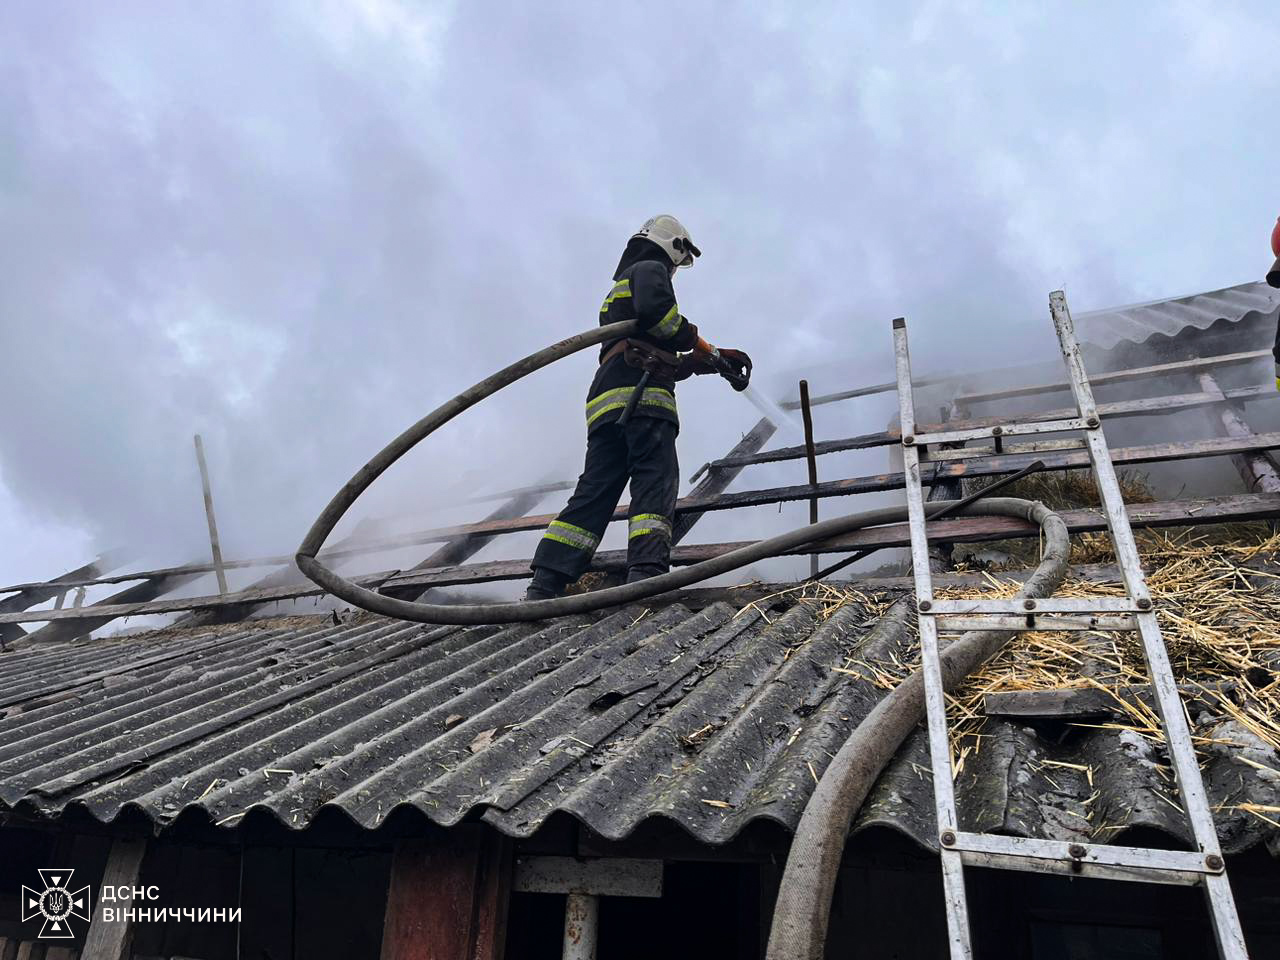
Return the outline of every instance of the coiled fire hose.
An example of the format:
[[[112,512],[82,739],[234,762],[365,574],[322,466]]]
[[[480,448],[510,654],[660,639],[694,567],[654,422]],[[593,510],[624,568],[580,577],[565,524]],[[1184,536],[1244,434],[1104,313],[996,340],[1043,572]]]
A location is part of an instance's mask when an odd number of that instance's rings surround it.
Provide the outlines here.
[[[322,544],[357,498],[388,468],[423,439],[483,399],[539,369],[583,349],[635,333],[634,320],[591,329],[533,353],[463,391],[409,427],[369,461],[334,496],[311,527],[295,555],[302,573],[328,592],[370,612],[416,622],[465,625],[523,622],[584,613],[637,601],[689,585],[805,545],[867,527],[906,520],[906,507],[891,507],[861,512],[812,524],[655,577],[594,592],[539,601],[452,605],[407,601],[379,594],[333,572],[316,558]],[[824,773],[800,821],[789,854],[775,911],[767,957],[771,960],[817,960],[822,956],[836,875],[852,819],[884,766],[923,716],[923,681],[918,670],[881,701],[855,730]],[[1045,540],[1040,564],[1018,593],[1019,598],[1049,597],[1065,577],[1070,544],[1064,522],[1041,504],[1019,499],[991,498],[964,506],[962,514],[1010,516],[1039,524]],[[950,644],[941,655],[945,686],[950,689],[1002,647],[1013,634],[1009,631],[972,631]],[[954,502],[926,503],[927,517],[956,508]]]

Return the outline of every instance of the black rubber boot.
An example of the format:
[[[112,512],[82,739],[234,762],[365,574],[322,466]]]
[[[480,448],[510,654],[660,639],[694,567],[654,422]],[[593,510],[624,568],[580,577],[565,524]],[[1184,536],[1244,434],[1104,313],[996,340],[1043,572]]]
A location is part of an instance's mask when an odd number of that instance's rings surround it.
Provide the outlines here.
[[[561,595],[567,583],[565,577],[561,574],[544,567],[536,567],[533,579],[527,589],[524,598],[526,602],[552,599]]]
[[[639,582],[669,572],[659,565],[653,564],[643,564],[634,566],[628,568],[626,580],[627,583]]]

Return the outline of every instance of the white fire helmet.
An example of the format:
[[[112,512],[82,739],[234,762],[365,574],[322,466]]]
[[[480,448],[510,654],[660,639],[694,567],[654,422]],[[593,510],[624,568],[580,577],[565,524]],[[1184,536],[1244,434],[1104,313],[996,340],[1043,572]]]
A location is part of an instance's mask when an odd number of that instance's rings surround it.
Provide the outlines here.
[[[675,217],[663,214],[651,218],[632,236],[648,239],[662,248],[676,267],[687,267],[692,265],[695,257],[700,256],[700,250],[692,241],[687,230]]]

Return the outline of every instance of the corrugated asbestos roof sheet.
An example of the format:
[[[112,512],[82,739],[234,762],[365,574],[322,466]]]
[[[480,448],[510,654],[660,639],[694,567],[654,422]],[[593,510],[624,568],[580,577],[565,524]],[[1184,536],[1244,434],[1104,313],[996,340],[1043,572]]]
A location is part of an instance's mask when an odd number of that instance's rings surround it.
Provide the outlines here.
[[[323,809],[334,808],[369,829],[406,804],[443,826],[477,815],[510,836],[529,836],[554,812],[571,815],[605,838],[621,839],[652,818],[666,818],[707,844],[723,843],[761,818],[792,829],[830,757],[884,692],[866,679],[833,670],[852,656],[868,663],[908,660],[914,632],[902,603],[881,619],[851,602],[823,621],[803,603],[773,618],[719,604],[695,613],[679,605],[517,627],[431,628],[363,615],[343,625],[312,617],[160,632],[0,654],[0,807],[49,818],[79,807],[105,822],[134,807],[161,828],[182,813],[232,828],[246,817],[270,816],[301,830]],[[1181,818],[1168,799],[1167,770],[1142,740],[1124,731],[1079,731],[1060,744],[1020,725],[991,720],[979,754],[968,757],[958,785],[963,820],[971,828],[1057,838],[1116,837],[1126,827],[1153,827],[1186,840]],[[1206,774],[1227,851],[1238,851],[1280,835],[1259,818],[1236,811],[1238,803],[1280,804],[1280,766],[1275,753],[1241,728],[1214,726]],[[925,741],[917,735],[887,770],[863,811],[858,826],[886,825],[928,845],[934,831]],[[1053,762],[1091,766],[1092,783],[1082,770]]]
[[[1280,310],[1280,291],[1260,281],[1194,295],[1080,314],[1074,316],[1081,340],[1108,350],[1123,341],[1141,343],[1154,336],[1174,337],[1189,327],[1205,330],[1218,321],[1225,320],[1233,323],[1249,319],[1261,319]]]

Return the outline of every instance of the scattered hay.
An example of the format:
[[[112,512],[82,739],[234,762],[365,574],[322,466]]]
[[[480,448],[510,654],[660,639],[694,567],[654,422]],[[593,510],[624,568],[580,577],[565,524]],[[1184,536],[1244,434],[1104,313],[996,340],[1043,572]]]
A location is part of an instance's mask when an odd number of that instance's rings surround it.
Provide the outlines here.
[[[618,574],[605,571],[587,571],[577,580],[567,585],[564,591],[564,595],[569,596],[592,592],[621,584],[625,578]]]
[[[1280,550],[1280,536],[1235,543],[1210,542],[1197,536],[1147,533],[1139,544],[1176,682],[1205,685],[1228,682],[1235,686],[1231,697],[1206,692],[1215,713],[1234,720],[1273,749],[1280,750],[1280,567],[1273,558]],[[980,751],[987,717],[983,713],[983,699],[988,693],[1073,688],[1098,688],[1149,682],[1140,640],[1136,633],[1083,632],[1019,633],[1000,654],[974,674],[948,700],[954,762],[959,772],[967,757]],[[1123,719],[1103,725],[1110,729],[1127,729],[1158,746],[1164,738],[1154,711],[1144,704],[1116,697],[1116,710]],[[837,670],[861,677],[890,690],[920,666],[916,648],[909,661],[873,664],[851,659]],[[1068,580],[1054,595],[1064,597],[1124,595],[1121,585]],[[1104,535],[1084,541],[1080,552],[1090,560],[1111,559],[1109,540]],[[1018,583],[987,572],[988,597],[1012,597]],[[938,590],[938,596],[973,596],[973,590]],[[1198,739],[1195,746],[1203,748],[1209,743]]]
[[[892,606],[893,598],[883,595],[867,594],[853,588],[825,582],[805,582],[757,599],[744,606],[737,614],[754,609],[768,623],[768,610],[782,602],[790,604],[801,603],[816,607],[818,622],[825,622],[840,609],[853,603],[873,618],[879,618]]]

